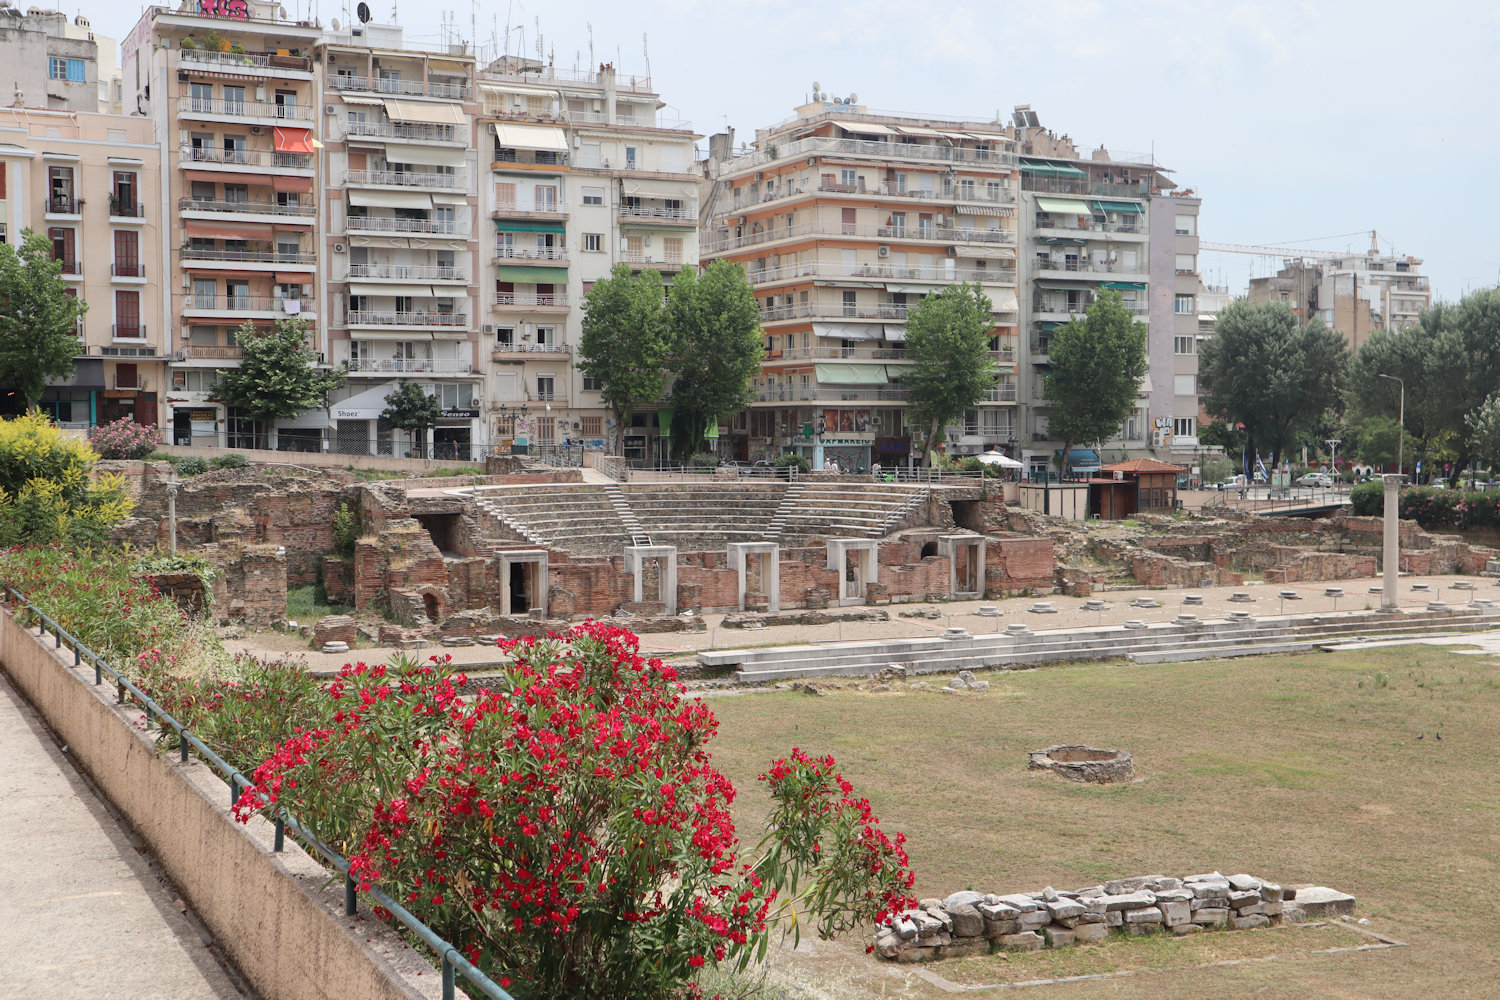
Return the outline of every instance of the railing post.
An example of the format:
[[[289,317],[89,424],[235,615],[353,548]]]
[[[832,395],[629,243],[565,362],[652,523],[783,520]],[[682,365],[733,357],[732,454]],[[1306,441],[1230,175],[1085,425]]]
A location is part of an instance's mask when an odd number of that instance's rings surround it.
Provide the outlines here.
[[[179,740],[180,762],[186,764],[189,760],[189,744],[187,739],[185,730],[179,730]]]
[[[442,960],[442,1000],[454,1000],[455,994],[455,968],[445,954]]]
[[[102,663],[97,654],[91,654],[94,664],[95,679],[94,682],[95,686],[102,684]]]
[[[229,776],[230,804],[232,809],[238,798],[238,775],[232,771]]]
[[[279,853],[284,851],[285,827],[285,821],[283,817],[279,816],[274,821],[273,851]]]
[[[346,870],[344,884],[344,892],[345,898],[344,903],[346,916],[354,916],[357,912],[356,889],[356,885],[352,875]]]

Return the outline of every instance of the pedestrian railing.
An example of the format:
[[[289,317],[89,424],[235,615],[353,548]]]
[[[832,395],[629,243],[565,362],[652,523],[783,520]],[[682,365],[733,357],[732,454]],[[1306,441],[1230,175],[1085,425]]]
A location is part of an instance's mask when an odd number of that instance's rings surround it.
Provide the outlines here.
[[[6,585],[4,589],[24,612],[34,615],[39,623],[39,637],[54,636],[56,650],[66,646],[73,651],[73,665],[80,668],[86,659],[93,666],[95,686],[104,684],[106,674],[114,681],[118,704],[132,698],[144,711],[148,722],[155,722],[176,735],[180,762],[188,763],[192,751],[229,782],[231,809],[252,780],[227,762],[137,686],[130,679],[72,635],[15,589]],[[454,1000],[457,974],[491,1000],[515,1000],[512,996],[388,894],[373,886],[366,892],[441,960],[442,1000]],[[344,913],[350,917],[357,913],[356,881],[350,875],[348,860],[323,842],[284,808],[274,818],[274,851],[282,852],[287,829],[344,877]]]

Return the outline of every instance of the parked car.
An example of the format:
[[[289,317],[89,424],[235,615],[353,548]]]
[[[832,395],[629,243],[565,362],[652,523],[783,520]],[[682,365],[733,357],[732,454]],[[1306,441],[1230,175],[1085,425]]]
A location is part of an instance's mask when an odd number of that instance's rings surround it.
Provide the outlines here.
[[[1231,477],[1219,483],[1215,484],[1213,488],[1220,491],[1232,491],[1242,488],[1238,478],[1236,477]]]
[[[1304,475],[1295,482],[1298,487],[1332,488],[1335,484],[1334,479],[1330,474],[1318,472],[1312,472]]]

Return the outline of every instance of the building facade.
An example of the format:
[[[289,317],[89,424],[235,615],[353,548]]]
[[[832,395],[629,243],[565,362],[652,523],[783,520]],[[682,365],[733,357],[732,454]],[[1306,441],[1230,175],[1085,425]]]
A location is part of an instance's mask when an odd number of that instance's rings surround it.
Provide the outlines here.
[[[713,137],[709,158],[710,200],[705,212],[703,256],[743,264],[761,306],[766,355],[751,409],[728,428],[727,458],[759,460],[789,451],[804,455],[818,469],[831,462],[848,471],[907,464],[914,439],[926,435],[907,418],[905,319],[911,304],[953,282],[977,282],[994,306],[990,350],[1000,372],[988,398],[949,429],[949,453],[974,454],[993,448],[1015,448],[1017,431],[1017,173],[1013,144],[1000,125],[874,114],[851,98],[828,101],[820,96],[778,125],[757,131],[753,152],[733,153],[733,133]]]
[[[80,347],[73,376],[48,387],[40,403],[64,427],[83,428],[125,417],[153,426],[164,420],[168,334],[158,289],[161,229],[155,224],[158,208],[148,200],[160,182],[160,158],[152,123],[142,118],[80,112],[0,108],[0,239],[18,246],[28,229],[47,236],[70,292],[89,305],[79,324]]]
[[[32,8],[25,13],[9,3],[0,4],[0,63],[13,93],[0,95],[15,106],[86,112],[117,112],[118,71],[115,67],[115,43],[108,38],[94,36],[87,19],[79,15],[71,23],[63,13]]]
[[[1286,301],[1303,319],[1319,318],[1330,327],[1339,331],[1351,349],[1357,350],[1376,328],[1398,329],[1416,322],[1421,311],[1433,304],[1429,278],[1419,272],[1423,260],[1407,255],[1382,254],[1373,233],[1371,247],[1366,254],[1344,254],[1321,253],[1314,257],[1285,260],[1278,274],[1249,280],[1249,301]]]

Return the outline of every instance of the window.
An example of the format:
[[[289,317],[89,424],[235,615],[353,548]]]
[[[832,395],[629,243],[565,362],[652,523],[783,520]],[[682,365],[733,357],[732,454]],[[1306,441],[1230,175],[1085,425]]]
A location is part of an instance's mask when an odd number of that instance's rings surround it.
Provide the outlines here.
[[[600,391],[602,388],[602,383],[596,378],[585,375],[582,378],[582,389],[585,391]],[[584,417],[585,429],[584,434],[589,434],[588,427],[588,421],[591,419],[598,421],[602,419],[597,417],[593,418]],[[595,430],[594,434],[600,433]]]
[[[636,169],[638,164],[637,155],[637,147],[631,146],[625,147],[626,169]]]
[[[846,317],[855,317],[857,314],[857,293],[852,290],[844,290],[842,293],[842,314]]]
[[[555,387],[555,381],[554,377],[549,375],[543,376],[539,375],[536,380],[538,400],[549,401],[555,399],[554,385]]]
[[[577,165],[587,168],[599,168],[602,164],[602,154],[601,143],[597,141],[582,141]]]
[[[663,237],[663,246],[664,260],[669,263],[681,263],[683,258],[683,241],[681,237]]]
[[[1174,375],[1174,393],[1179,396],[1192,396],[1197,394],[1195,375]]]
[[[1176,336],[1174,339],[1174,354],[1179,355],[1191,355],[1195,353],[1196,343],[1196,337],[1192,336]]]
[[[585,205],[604,205],[604,189],[599,187],[584,187],[582,190],[582,203]]]
[[[581,432],[584,437],[598,437],[602,436],[603,428],[603,418],[600,416],[586,416],[581,419]]]
[[[1173,418],[1173,433],[1174,437],[1191,437],[1195,436],[1195,428],[1196,420],[1192,417],[1185,418]]]
[[[74,229],[53,227],[48,229],[48,236],[52,243],[53,258],[62,262],[63,266],[63,273],[70,274],[80,273],[75,250],[76,233]]]
[[[1176,235],[1180,235],[1191,236],[1196,234],[1196,216],[1178,214],[1175,218],[1175,224],[1174,231]]]
[[[1179,294],[1175,296],[1174,312],[1179,315],[1191,315],[1195,313],[1195,296]]]
[[[113,336],[118,339],[138,339],[146,336],[140,320],[140,292],[133,290],[128,291],[115,291],[115,324]]]
[[[245,115],[245,102],[246,88],[242,86],[233,86],[225,84],[223,88],[224,114]]]
[[[113,235],[114,249],[114,265],[113,274],[117,276],[138,277],[144,276],[139,254],[139,235],[135,230],[115,230]]]
[[[854,187],[857,182],[857,171],[852,168],[842,168],[840,176],[840,184],[847,187]]]
[[[81,59],[50,57],[49,62],[49,76],[53,79],[65,80],[69,82],[85,82],[86,78],[85,69],[85,61]]]
[[[583,250],[586,252],[603,252],[603,234],[587,233],[583,235]]]
[[[1176,254],[1175,261],[1175,269],[1178,274],[1188,274],[1196,272],[1196,255],[1192,254]]]

